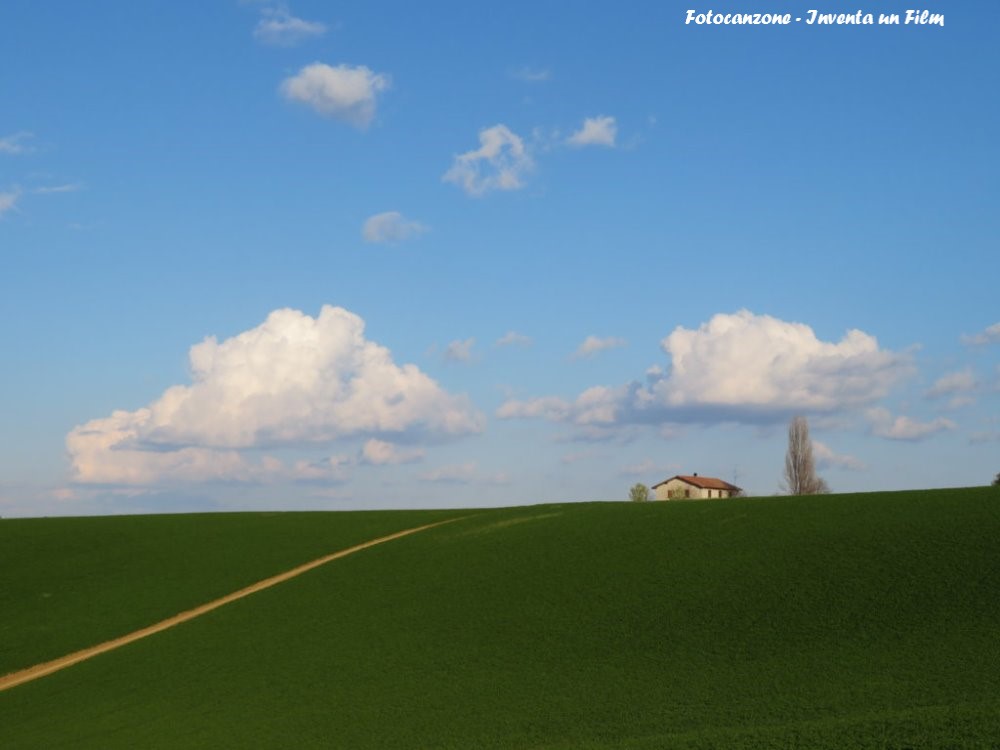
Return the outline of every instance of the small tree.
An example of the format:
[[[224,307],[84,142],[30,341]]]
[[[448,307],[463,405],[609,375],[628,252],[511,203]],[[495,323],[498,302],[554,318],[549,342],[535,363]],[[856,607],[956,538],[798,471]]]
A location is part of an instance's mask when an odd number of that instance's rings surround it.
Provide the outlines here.
[[[812,446],[807,419],[802,415],[793,417],[788,427],[788,446],[785,459],[784,479],[787,491],[792,495],[808,495],[829,493],[829,488],[824,480],[817,476]]]
[[[649,500],[649,491],[648,487],[641,483],[637,483],[629,490],[629,499],[633,502],[644,502]]]
[[[994,479],[992,483],[992,486],[996,487],[1000,487],[1000,473],[998,473]]]

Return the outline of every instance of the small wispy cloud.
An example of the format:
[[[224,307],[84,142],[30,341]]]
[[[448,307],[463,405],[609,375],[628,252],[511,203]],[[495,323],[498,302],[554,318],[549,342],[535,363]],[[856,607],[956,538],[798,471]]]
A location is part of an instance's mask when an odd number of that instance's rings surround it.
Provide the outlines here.
[[[317,62],[304,67],[295,75],[283,80],[279,90],[286,99],[306,105],[321,115],[344,121],[360,129],[366,128],[374,118],[378,95],[390,87],[390,76],[379,74],[364,66],[353,67],[346,65],[331,66],[324,63]]]
[[[417,448],[401,448],[394,444],[373,438],[365,442],[361,450],[361,462],[370,465],[393,465],[418,462],[424,457],[424,450]]]
[[[586,450],[582,451],[578,451],[565,454],[560,457],[560,463],[567,465],[571,465],[579,462],[592,460],[596,455],[596,451],[592,450]]]
[[[390,211],[371,216],[364,223],[362,229],[362,237],[367,243],[386,244],[395,244],[418,236],[428,231],[428,227],[418,222],[406,219],[400,212]]]
[[[600,352],[611,349],[623,347],[627,345],[626,339],[616,337],[607,337],[603,338],[591,335],[582,342],[573,355],[574,358],[584,358],[593,356]]]
[[[569,418],[572,413],[573,405],[565,399],[555,396],[549,396],[525,400],[509,399],[496,409],[496,416],[501,419],[543,418],[552,421],[563,421]]]
[[[266,7],[261,10],[261,17],[253,33],[254,38],[264,44],[275,46],[294,46],[308,39],[320,37],[325,34],[328,28],[324,23],[316,21],[309,21],[293,16],[286,5],[280,5],[273,7]]]
[[[650,459],[646,459],[640,462],[622,467],[618,472],[619,476],[628,477],[642,476],[661,473],[658,465]]]
[[[511,77],[524,82],[531,83],[539,83],[551,80],[551,71],[546,68],[538,68],[524,65],[511,71]]]
[[[969,443],[974,445],[979,444],[983,444],[993,442],[1000,442],[1000,430],[994,430],[992,431],[983,431],[972,433],[969,437]]]
[[[929,398],[937,398],[948,395],[967,392],[973,390],[977,387],[976,377],[970,367],[963,370],[949,373],[939,378],[925,394]]]
[[[21,194],[18,190],[0,192],[0,217],[4,216],[7,212],[15,210],[16,206]]]
[[[971,367],[963,370],[945,374],[933,383],[930,389],[926,391],[925,396],[929,399],[939,399],[945,397],[949,398],[948,405],[953,408],[969,405],[975,402],[975,393],[980,390],[981,385]]]
[[[996,322],[977,334],[965,335],[960,338],[963,344],[971,346],[982,346],[996,343],[1000,343],[1000,322]]]
[[[481,484],[504,485],[510,483],[510,478],[506,473],[482,474],[478,471],[478,466],[474,461],[461,464],[443,466],[421,473],[418,477],[421,481],[435,483],[464,484]]]
[[[945,418],[937,418],[928,422],[921,422],[906,416],[897,416],[893,418],[890,412],[882,407],[868,409],[866,415],[871,425],[872,433],[877,436],[892,440],[917,441],[939,432],[953,430],[958,426],[952,421]]]
[[[443,466],[421,473],[418,478],[422,481],[428,482],[447,483],[470,483],[475,477],[477,468],[475,462],[469,462],[464,464]]]
[[[44,186],[32,189],[31,192],[39,195],[66,193],[79,191],[83,186],[79,183],[67,183],[50,186]]]
[[[455,183],[468,194],[478,197],[494,190],[516,190],[524,187],[524,179],[534,167],[534,162],[528,152],[522,139],[505,125],[499,124],[479,131],[480,148],[455,156],[452,166],[442,177],[443,181]]]
[[[569,136],[567,140],[568,144],[575,147],[596,146],[612,147],[616,146],[617,128],[616,118],[609,116],[600,116],[585,119],[580,129]]]
[[[867,469],[867,465],[859,459],[853,456],[845,454],[839,454],[825,444],[819,441],[813,440],[812,443],[814,456],[816,461],[817,468],[823,469],[830,468],[839,468],[856,471],[862,471]]]
[[[498,339],[494,344],[499,347],[514,346],[529,346],[532,342],[531,337],[513,331],[509,331]]]
[[[445,349],[443,355],[445,360],[449,362],[463,363],[467,363],[473,360],[472,348],[475,343],[475,338],[470,338],[463,340],[456,340],[449,343]]]
[[[0,154],[18,155],[29,153],[35,149],[28,142],[35,137],[31,132],[25,131],[22,131],[0,138]]]

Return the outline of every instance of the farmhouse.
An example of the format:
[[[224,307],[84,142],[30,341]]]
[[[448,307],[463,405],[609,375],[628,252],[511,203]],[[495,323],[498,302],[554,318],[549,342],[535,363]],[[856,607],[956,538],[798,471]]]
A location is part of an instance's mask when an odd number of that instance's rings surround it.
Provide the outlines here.
[[[656,500],[726,498],[735,496],[741,492],[741,488],[719,479],[708,477],[701,477],[696,473],[692,475],[677,475],[653,486]]]

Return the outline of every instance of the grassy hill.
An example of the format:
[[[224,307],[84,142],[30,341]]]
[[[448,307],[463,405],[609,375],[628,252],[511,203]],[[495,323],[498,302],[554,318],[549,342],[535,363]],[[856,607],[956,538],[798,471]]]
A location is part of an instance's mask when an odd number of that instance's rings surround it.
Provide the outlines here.
[[[205,747],[471,748],[996,747],[1000,731],[1000,493],[987,489],[653,504],[594,503],[467,511],[465,519],[358,553],[143,641],[0,694],[0,746],[7,748],[158,748]],[[343,546],[463,512],[426,513],[253,514],[0,522],[0,673],[111,637]]]

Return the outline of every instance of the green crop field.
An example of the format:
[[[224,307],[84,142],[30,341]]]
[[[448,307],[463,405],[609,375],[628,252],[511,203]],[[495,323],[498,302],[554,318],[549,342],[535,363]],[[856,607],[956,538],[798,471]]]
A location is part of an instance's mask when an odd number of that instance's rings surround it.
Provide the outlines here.
[[[431,521],[462,516],[461,520],[359,552],[179,626],[0,694],[0,748],[589,748],[1000,748],[1000,491],[981,489],[662,503],[584,503],[470,511],[221,515],[0,521],[0,674],[130,631],[341,547]]]

